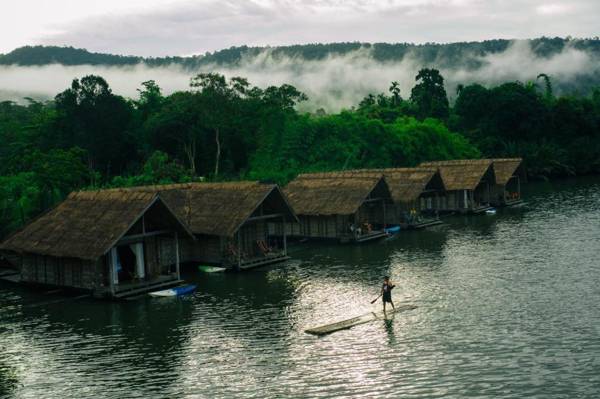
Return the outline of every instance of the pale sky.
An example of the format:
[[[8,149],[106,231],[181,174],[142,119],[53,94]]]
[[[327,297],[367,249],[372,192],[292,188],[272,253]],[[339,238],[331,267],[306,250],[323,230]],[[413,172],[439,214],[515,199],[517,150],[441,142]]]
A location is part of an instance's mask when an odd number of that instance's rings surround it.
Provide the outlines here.
[[[41,44],[65,45],[86,48],[90,51],[151,56],[198,54],[238,45],[278,45],[304,43],[350,41],[386,42],[448,42],[481,40],[495,38],[529,38],[543,36],[595,37],[599,35],[600,0],[545,1],[541,0],[251,0],[109,0],[96,1],[75,0],[5,0],[1,2],[0,25],[0,53],[6,53],[19,46]]]

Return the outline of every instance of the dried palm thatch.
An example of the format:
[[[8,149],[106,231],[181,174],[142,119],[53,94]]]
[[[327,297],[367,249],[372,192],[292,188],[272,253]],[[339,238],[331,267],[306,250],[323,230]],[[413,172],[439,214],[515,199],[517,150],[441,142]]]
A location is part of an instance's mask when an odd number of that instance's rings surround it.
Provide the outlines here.
[[[300,176],[288,184],[284,190],[292,206],[298,215],[353,215],[376,188],[381,187],[384,193],[389,197],[389,189],[381,173],[366,174],[347,172],[333,172],[331,173],[305,174]]]
[[[382,169],[355,169],[357,170],[335,171],[329,172],[307,173],[302,174],[298,175],[297,179],[314,179],[347,178],[363,178],[367,177],[372,178],[381,178],[384,174]]]
[[[89,192],[75,192],[69,195],[66,200],[31,222],[26,226],[9,237],[0,245],[0,249],[22,253],[32,253],[49,256],[77,258],[89,260],[96,260],[107,252],[156,201],[161,201],[156,193],[119,190],[106,190]]]
[[[352,170],[347,173],[357,173],[372,174],[379,173],[383,175],[389,187],[394,203],[410,203],[418,199],[423,192],[427,190],[428,186],[433,185],[440,190],[444,190],[444,186],[439,172],[437,168],[418,168],[394,168],[374,169]]]
[[[433,168],[438,168],[441,174],[446,190],[450,191],[457,190],[474,190],[483,179],[487,173],[493,174],[494,170],[492,161],[488,159],[477,159],[475,160],[461,160],[439,161],[427,162],[420,164],[420,167]],[[495,185],[495,178],[490,183]]]
[[[284,214],[288,220],[297,220],[295,214],[278,186],[273,184],[263,184],[256,182],[243,181],[241,182],[211,183],[192,183],[150,186],[130,188],[130,191],[160,193],[161,197],[173,211],[189,228],[195,234],[213,235],[231,237],[264,202],[268,200],[276,208],[278,213]]]
[[[522,163],[522,158],[504,158],[502,159],[492,159],[491,161],[493,162],[496,179],[496,184],[501,185],[506,185],[508,182],[517,172]]]

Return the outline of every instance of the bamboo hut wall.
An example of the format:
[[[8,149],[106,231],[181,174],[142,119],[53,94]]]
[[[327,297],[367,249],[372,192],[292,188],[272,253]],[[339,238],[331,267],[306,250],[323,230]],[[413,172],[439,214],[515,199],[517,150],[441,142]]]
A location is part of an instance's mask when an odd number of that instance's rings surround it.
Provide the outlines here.
[[[349,224],[353,222],[353,218],[349,216],[339,215],[315,216],[309,216],[299,215],[299,223],[285,222],[286,235],[293,237],[328,238],[338,238],[345,233],[348,228]],[[269,231],[281,231],[281,223],[270,223]]]
[[[179,258],[182,263],[195,262],[201,262],[203,259],[203,252],[202,243],[198,240],[195,241],[190,238],[179,239]]]
[[[22,258],[22,266],[21,277],[23,282],[38,284],[44,284],[92,290],[102,282],[98,280],[98,267],[97,262],[93,261],[68,258],[59,258],[48,256],[29,254],[25,254]]]
[[[440,202],[438,210],[443,211],[452,211],[457,210],[461,207],[462,199],[464,196],[464,190],[452,190],[446,192],[446,197],[445,201]]]
[[[198,235],[196,241],[192,241],[191,239],[180,239],[179,243],[180,251],[180,260],[182,263],[197,262],[204,262],[214,264],[221,264],[223,261],[223,252],[221,248],[221,238],[217,236],[212,236]]]
[[[383,225],[388,216],[387,212],[390,205],[386,204],[386,210],[385,219],[384,217],[383,204],[379,201],[376,203],[367,203],[362,205],[359,209],[359,223],[367,223],[379,225]]]
[[[160,248],[159,246],[163,241],[169,239],[164,237],[149,237],[144,240],[144,253],[146,272],[146,276],[150,278],[156,277],[162,274],[164,264],[162,264],[160,254]],[[168,240],[171,241],[171,245],[175,245],[174,244],[173,240]]]
[[[290,236],[317,238],[339,238],[344,231],[344,229],[349,222],[349,218],[339,215],[315,216],[310,216],[300,215],[299,217],[300,223],[286,223],[286,227]]]
[[[301,232],[303,228],[302,226],[302,222],[292,222],[286,221],[285,224],[286,234],[291,237],[298,237],[303,236]],[[280,224],[281,223],[276,222],[272,223],[276,226]]]

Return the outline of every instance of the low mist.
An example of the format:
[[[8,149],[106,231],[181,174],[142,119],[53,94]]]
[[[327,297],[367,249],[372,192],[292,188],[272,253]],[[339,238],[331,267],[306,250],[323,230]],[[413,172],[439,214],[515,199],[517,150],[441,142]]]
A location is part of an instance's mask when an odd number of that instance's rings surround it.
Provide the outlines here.
[[[449,97],[455,97],[457,84],[479,83],[489,86],[508,81],[535,81],[537,74],[544,73],[550,76],[557,91],[581,91],[582,84],[589,91],[589,82],[599,82],[600,64],[597,56],[568,46],[560,53],[547,57],[536,56],[527,41],[515,41],[506,51],[482,56],[473,54],[463,61],[465,65],[480,65],[476,68],[458,68],[438,67],[435,62],[425,65],[409,54],[400,62],[379,62],[374,59],[369,49],[361,49],[342,56],[331,56],[323,60],[309,61],[299,58],[275,56],[268,48],[257,56],[245,58],[238,65],[228,67],[209,65],[195,71],[174,65],[166,67],[149,67],[143,64],[123,67],[50,65],[38,67],[0,66],[0,100],[20,101],[27,96],[42,100],[50,99],[67,88],[72,80],[90,74],[100,75],[106,79],[115,93],[132,98],[137,97],[141,82],[154,79],[166,94],[187,89],[191,77],[200,72],[216,71],[229,76],[240,76],[248,78],[251,84],[261,87],[290,83],[306,93],[310,100],[302,108],[310,110],[323,108],[330,113],[356,105],[369,93],[387,92],[391,81],[398,81],[404,98],[409,97],[418,70],[423,67],[437,67],[444,76]],[[439,65],[448,64],[440,60]]]

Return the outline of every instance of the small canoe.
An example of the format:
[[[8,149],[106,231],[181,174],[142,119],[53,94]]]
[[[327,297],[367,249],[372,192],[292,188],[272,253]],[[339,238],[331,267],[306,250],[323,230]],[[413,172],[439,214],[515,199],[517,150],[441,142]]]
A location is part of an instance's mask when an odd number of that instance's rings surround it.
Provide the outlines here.
[[[493,209],[489,209],[485,211],[486,214],[491,215],[495,215],[497,211],[495,210],[497,209],[491,208]]]
[[[222,272],[226,271],[226,268],[220,267],[211,266],[205,265],[199,265],[198,268],[199,271],[206,273],[211,273]]]
[[[150,296],[157,297],[167,297],[180,296],[184,295],[189,294],[196,290],[197,286],[192,284],[186,285],[176,287],[169,289],[157,291],[149,293]]]

